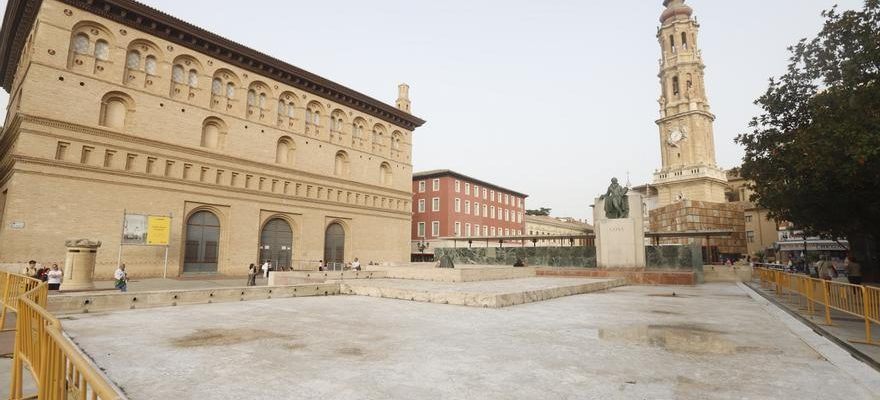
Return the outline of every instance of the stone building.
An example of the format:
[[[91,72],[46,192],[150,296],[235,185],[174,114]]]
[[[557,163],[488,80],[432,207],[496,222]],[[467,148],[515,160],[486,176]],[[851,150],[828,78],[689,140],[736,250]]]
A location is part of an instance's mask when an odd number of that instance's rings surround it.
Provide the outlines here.
[[[469,237],[506,237],[522,235],[525,230],[524,216],[526,199],[528,195],[512,190],[450,170],[434,170],[412,174],[412,211],[413,215],[411,234],[413,259],[418,259],[420,254],[433,254],[432,248],[448,246],[454,246],[442,238]]]
[[[124,213],[171,216],[168,268],[170,277],[193,272],[245,275],[248,264],[270,258],[278,267],[313,268],[318,260],[349,261],[354,257],[381,262],[407,262],[411,221],[412,132],[425,121],[411,115],[407,85],[400,85],[397,108],[131,0],[104,1],[10,0],[7,5],[0,41],[2,87],[10,94],[6,125],[0,135],[0,263],[63,260],[65,239],[84,237],[104,242],[98,256],[97,277],[109,277],[116,267]],[[125,246],[121,258],[132,276],[154,276],[162,274],[164,247]]]
[[[749,200],[752,193],[748,186],[748,181],[740,176],[736,171],[732,170],[727,173],[729,189],[727,193],[728,201],[742,204],[744,213],[745,235],[749,255],[761,254],[770,255],[774,253],[779,234],[779,228],[788,224],[781,224],[768,217],[768,210]]]
[[[682,0],[665,0],[657,35],[661,50],[659,79],[661,84],[660,117],[657,121],[661,149],[662,167],[655,172],[652,187],[657,190],[656,209],[650,211],[651,232],[678,232],[690,230],[732,230],[731,237],[718,239],[706,245],[709,250],[707,256],[710,261],[717,261],[721,255],[734,256],[747,254],[742,204],[726,202],[725,193],[728,187],[726,172],[716,164],[713,124],[715,118],[710,109],[704,79],[704,65],[698,39],[699,24],[692,18],[693,10]],[[683,243],[688,239],[670,239],[666,243]]]
[[[589,224],[573,218],[560,218],[547,216],[525,215],[525,234],[528,236],[550,236],[583,235],[593,233],[593,227]],[[539,246],[570,246],[568,241],[556,239],[538,240],[532,245]],[[583,239],[578,239],[576,243],[580,244],[584,242]]]

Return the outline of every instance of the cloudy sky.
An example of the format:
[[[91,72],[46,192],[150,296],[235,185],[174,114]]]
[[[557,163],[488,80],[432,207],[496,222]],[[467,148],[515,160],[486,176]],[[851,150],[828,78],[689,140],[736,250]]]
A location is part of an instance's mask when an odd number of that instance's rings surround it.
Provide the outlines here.
[[[604,191],[613,175],[625,181],[628,172],[633,185],[651,182],[653,171],[660,166],[660,141],[655,121],[659,117],[658,44],[655,36],[663,6],[661,0],[447,0],[443,1],[355,0],[282,2],[275,0],[144,0],[153,7],[393,105],[398,82],[410,83],[413,112],[429,122],[414,133],[414,170],[450,169],[528,194],[528,208],[551,207],[555,216],[589,217],[592,198]],[[787,63],[786,47],[821,30],[820,11],[838,3],[842,9],[860,8],[863,0],[689,0],[702,27],[700,39],[706,70],[707,90],[714,113],[718,163],[726,169],[739,164],[743,151],[732,141],[759,111],[752,103],[766,89],[768,77],[782,74]],[[6,106],[7,94],[2,93],[0,105]]]

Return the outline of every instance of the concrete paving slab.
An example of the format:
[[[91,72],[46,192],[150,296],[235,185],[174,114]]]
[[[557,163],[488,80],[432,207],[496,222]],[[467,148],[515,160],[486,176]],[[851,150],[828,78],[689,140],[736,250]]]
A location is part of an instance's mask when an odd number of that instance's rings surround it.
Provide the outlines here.
[[[875,399],[879,396],[817,353],[742,289],[732,284],[713,284],[696,287],[623,287],[601,292],[499,309],[450,306],[356,296],[339,296],[267,300],[80,315],[62,321],[67,332],[133,399],[277,399],[300,398],[351,399]]]
[[[611,279],[555,278],[527,278],[492,281],[473,281],[460,283],[387,279],[351,281],[340,281],[342,293],[406,300],[477,307],[504,307],[568,296],[588,293],[625,285],[626,281],[621,278]]]

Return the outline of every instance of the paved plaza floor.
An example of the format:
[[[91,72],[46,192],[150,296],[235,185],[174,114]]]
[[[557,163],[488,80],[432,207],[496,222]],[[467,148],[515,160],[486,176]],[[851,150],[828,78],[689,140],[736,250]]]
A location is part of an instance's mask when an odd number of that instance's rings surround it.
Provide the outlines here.
[[[850,375],[850,366],[830,363],[746,293],[746,289],[733,284],[710,284],[697,287],[628,287],[498,309],[455,306],[356,296],[339,296],[281,299],[77,315],[62,320],[65,330],[132,399],[282,399],[305,398],[346,399],[813,399],[876,399],[877,394]]]

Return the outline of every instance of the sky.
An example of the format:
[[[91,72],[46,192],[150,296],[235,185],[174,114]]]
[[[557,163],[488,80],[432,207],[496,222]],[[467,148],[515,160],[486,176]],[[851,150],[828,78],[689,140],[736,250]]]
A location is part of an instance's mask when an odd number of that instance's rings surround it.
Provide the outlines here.
[[[526,208],[550,207],[553,215],[590,219],[593,199],[604,192],[613,176],[636,185],[649,183],[660,164],[660,140],[655,120],[659,118],[659,46],[656,36],[663,0],[447,0],[443,1],[355,0],[281,2],[277,0],[142,0],[146,4],[225,37],[393,105],[397,97],[397,84],[404,82],[411,86],[412,113],[428,121],[413,133],[413,170],[449,169],[529,195]],[[788,60],[788,47],[804,37],[814,37],[822,27],[821,11],[838,3],[841,9],[861,8],[864,0],[688,0],[701,26],[699,42],[706,67],[706,89],[714,115],[717,162],[723,169],[738,166],[744,153],[733,138],[748,130],[748,122],[761,111],[752,103],[766,90],[769,78],[784,73]],[[6,107],[8,94],[0,90],[0,106]]]

